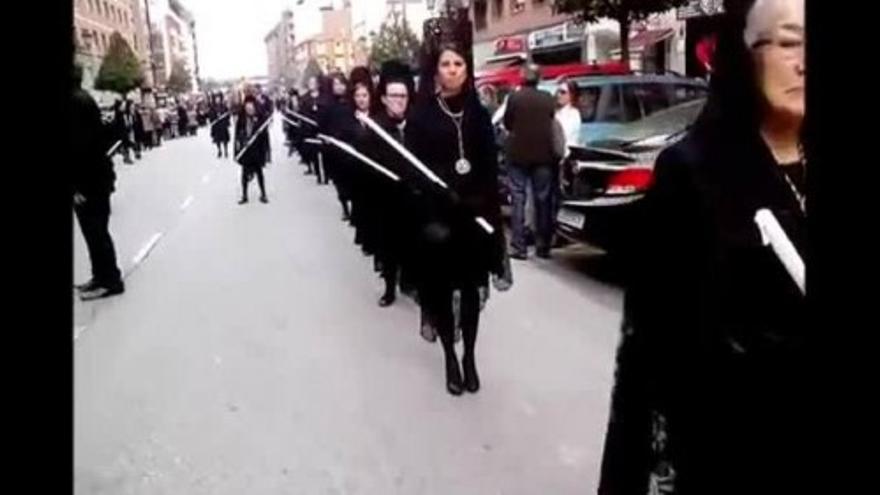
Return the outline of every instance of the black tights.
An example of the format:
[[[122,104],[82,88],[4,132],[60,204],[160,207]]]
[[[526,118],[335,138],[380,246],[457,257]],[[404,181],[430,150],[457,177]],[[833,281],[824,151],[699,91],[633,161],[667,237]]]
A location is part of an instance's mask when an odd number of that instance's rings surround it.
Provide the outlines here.
[[[228,142],[218,142],[216,143],[218,156],[221,156],[221,151],[223,156],[227,156],[228,158]],[[221,147],[222,144],[222,149]]]
[[[242,196],[245,200],[248,196],[248,183],[250,178],[250,174],[254,174],[256,175],[260,191],[262,196],[266,196],[265,190],[265,186],[263,172],[261,167],[256,168],[249,170],[243,166],[241,178],[242,192]]]
[[[452,304],[454,288],[448,285],[444,287],[427,287],[419,291],[420,302],[427,310],[429,316],[436,327],[441,340],[446,360],[457,359],[454,347],[454,329],[455,323]],[[460,288],[461,297],[460,304],[460,321],[464,346],[464,355],[473,359],[479,321],[480,303],[479,289],[474,285],[469,285]]]

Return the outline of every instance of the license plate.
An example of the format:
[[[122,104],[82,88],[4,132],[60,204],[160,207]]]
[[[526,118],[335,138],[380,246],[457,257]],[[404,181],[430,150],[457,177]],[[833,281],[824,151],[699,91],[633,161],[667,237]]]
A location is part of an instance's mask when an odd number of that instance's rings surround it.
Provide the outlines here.
[[[558,222],[567,226],[579,229],[583,228],[585,221],[585,215],[581,213],[563,208],[558,211],[557,218]]]

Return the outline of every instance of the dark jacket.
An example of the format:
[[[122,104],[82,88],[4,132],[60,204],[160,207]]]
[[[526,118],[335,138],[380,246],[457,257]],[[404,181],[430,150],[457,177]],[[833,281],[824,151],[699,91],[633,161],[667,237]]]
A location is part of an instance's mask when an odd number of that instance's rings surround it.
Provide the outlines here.
[[[746,136],[718,135],[697,131],[660,155],[655,168],[655,184],[640,205],[639,218],[626,263],[631,269],[625,301],[623,335],[618,352],[614,391],[602,467],[600,494],[645,494],[649,472],[661,461],[669,461],[677,473],[676,494],[732,493],[759,493],[755,487],[763,487],[761,493],[798,493],[791,484],[806,475],[786,470],[786,464],[808,449],[802,442],[810,433],[797,427],[805,397],[806,301],[770,247],[763,246],[754,218],[757,209],[770,208],[802,256],[806,258],[806,219],[766,145],[756,133]],[[669,451],[659,456],[652,448],[658,439],[655,430],[659,417],[664,418]]]
[[[73,165],[72,179],[74,190],[88,198],[92,196],[108,196],[113,192],[116,177],[113,168],[113,163],[106,153],[115,141],[102,123],[100,111],[94,99],[84,90],[75,89],[72,96],[71,115],[71,157]]]
[[[228,143],[230,139],[231,113],[225,103],[216,103],[211,106],[208,114],[211,136],[214,143]],[[225,114],[225,116],[221,118]]]
[[[457,132],[453,120],[443,112],[436,98],[420,102],[407,120],[406,133],[407,146],[424,164],[449,185],[450,191],[446,192],[421,177],[409,182],[420,184],[423,192],[421,222],[424,227],[422,235],[425,245],[419,250],[425,257],[420,277],[439,277],[451,279],[453,283],[487,283],[489,273],[501,273],[503,239],[498,188],[498,172],[497,153],[490,116],[473,95],[464,95],[449,102],[451,110],[464,109],[462,128],[464,153],[471,166],[470,172],[462,174],[457,172],[455,164],[459,159]],[[495,235],[488,235],[475,221],[475,216],[481,216],[495,228]]]
[[[503,120],[504,126],[509,132],[506,153],[508,162],[519,166],[528,167],[552,164],[556,158],[553,149],[553,124],[555,116],[555,103],[552,97],[548,93],[529,87],[524,87],[511,95],[508,101]]]
[[[266,164],[268,145],[268,127],[264,127],[258,136],[238,160],[239,164],[245,167],[252,168],[262,168]],[[236,156],[243,149],[266,120],[258,111],[252,119],[251,133],[247,133],[247,126],[248,118],[243,111],[236,120],[234,143],[234,152]]]

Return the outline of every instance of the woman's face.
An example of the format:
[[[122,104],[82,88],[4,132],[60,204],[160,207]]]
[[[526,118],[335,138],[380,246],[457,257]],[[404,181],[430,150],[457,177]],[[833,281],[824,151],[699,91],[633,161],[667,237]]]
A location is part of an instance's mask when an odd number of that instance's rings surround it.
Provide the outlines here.
[[[361,85],[358,85],[354,93],[354,101],[357,109],[363,112],[368,111],[370,106],[370,95],[368,89]]]
[[[408,104],[409,95],[407,86],[402,83],[389,83],[386,87],[385,93],[382,97],[382,101],[387,110],[387,113],[393,118],[404,118]]]
[[[317,78],[313,77],[310,77],[307,82],[307,86],[310,91],[316,91],[318,88],[318,83]]]
[[[334,95],[339,96],[345,95],[347,89],[345,84],[341,80],[334,78],[333,81],[333,91]]]
[[[570,90],[567,84],[564,84],[559,86],[556,93],[557,97],[557,102],[560,107],[568,106],[571,102],[571,97]]]
[[[245,105],[245,110],[248,116],[253,116],[256,114],[256,110],[255,106],[253,102],[247,102]]]
[[[804,4],[803,0],[758,0],[749,15],[746,33],[746,37],[751,47],[756,69],[757,82],[768,111],[776,116],[801,120],[805,117],[805,95]]]
[[[447,49],[442,52],[438,62],[437,81],[442,92],[448,94],[458,94],[461,90],[465,82],[467,75],[467,68],[465,60],[462,56],[455,52]]]

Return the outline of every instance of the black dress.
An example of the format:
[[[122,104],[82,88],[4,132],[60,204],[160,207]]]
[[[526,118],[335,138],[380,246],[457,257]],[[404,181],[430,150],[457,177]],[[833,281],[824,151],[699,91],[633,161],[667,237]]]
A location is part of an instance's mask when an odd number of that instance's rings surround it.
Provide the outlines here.
[[[415,242],[418,259],[412,260],[411,268],[417,286],[438,285],[454,287],[484,287],[488,285],[488,273],[503,273],[503,238],[498,189],[498,172],[497,155],[491,118],[475,97],[469,95],[447,100],[449,108],[454,112],[464,109],[462,132],[464,153],[470,164],[470,169],[464,173],[457,172],[455,164],[459,159],[458,134],[454,122],[441,108],[436,97],[419,103],[407,122],[406,135],[407,147],[451,188],[445,192],[438,186],[420,178],[421,189],[415,192],[422,198],[415,203],[413,211],[417,232]],[[483,217],[495,230],[491,236],[475,222],[476,216]]]
[[[231,114],[225,103],[220,103],[212,105],[208,115],[210,120],[213,124],[211,128],[211,136],[214,143],[228,143],[230,139]],[[216,120],[225,114],[227,115],[219,121]]]
[[[335,97],[326,99],[324,105],[319,107],[318,118],[319,132],[347,142],[352,142],[351,131],[356,124],[353,107],[343,98]],[[343,201],[349,200],[351,196],[350,191],[351,186],[350,173],[351,164],[349,155],[332,145],[328,145],[323,148],[323,161],[327,176],[332,180],[336,188],[339,199]]]
[[[600,494],[643,494],[659,463],[675,471],[675,494],[734,493],[800,493],[793,484],[810,476],[789,468],[798,464],[797,455],[811,451],[804,443],[811,432],[799,428],[805,397],[806,300],[770,247],[764,246],[754,219],[757,209],[770,208],[804,259],[806,255],[806,218],[780,167],[757,133],[748,136],[716,135],[698,129],[684,140],[661,154],[655,167],[655,184],[640,206],[639,222],[625,263],[632,268],[625,300],[623,334],[618,352],[612,405],[602,465]],[[662,425],[666,440],[658,443],[658,425]],[[665,452],[655,448],[665,443]]]
[[[266,163],[268,144],[268,130],[264,129],[237,161],[245,171],[254,171],[257,169],[262,169]],[[245,114],[241,114],[236,120],[234,152],[236,156],[247,144],[260,127],[265,120],[261,115],[257,114],[250,118],[250,128],[248,128],[248,118]]]

